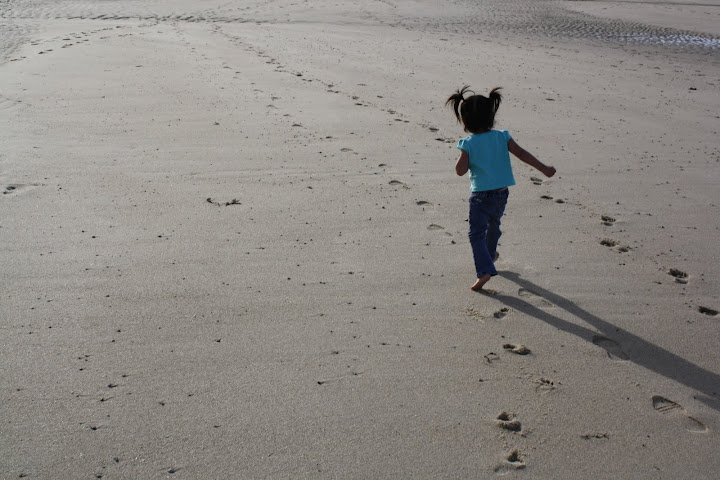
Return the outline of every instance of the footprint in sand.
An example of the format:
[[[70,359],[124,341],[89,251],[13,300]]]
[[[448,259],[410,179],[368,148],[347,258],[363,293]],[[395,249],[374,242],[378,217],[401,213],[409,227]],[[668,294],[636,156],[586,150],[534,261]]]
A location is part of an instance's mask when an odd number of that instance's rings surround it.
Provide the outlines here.
[[[453,236],[450,232],[446,232],[444,227],[441,226],[436,224],[432,224],[427,227],[428,230],[435,231],[440,231],[445,235],[449,237]]]
[[[494,472],[500,475],[505,475],[509,473],[514,470],[524,469],[526,466],[521,453],[517,450],[512,450],[506,457],[502,463],[495,467]]]
[[[598,335],[594,335],[592,339],[593,344],[602,348],[607,352],[608,357],[614,360],[623,361],[628,360],[629,358],[626,353],[622,350],[621,346],[615,341],[606,337]]]
[[[34,187],[40,186],[38,184],[12,184],[6,186],[3,190],[1,195],[11,195],[18,194]]]
[[[602,214],[601,219],[604,225],[609,226],[611,226],[615,223],[616,219],[607,215],[603,215]]]
[[[531,302],[538,303],[542,306],[550,307],[554,305],[545,299],[537,293],[530,290],[521,287],[518,291],[518,295],[523,298],[527,301]]]
[[[705,315],[712,316],[717,316],[719,312],[718,311],[711,308],[706,307],[702,306],[699,306],[698,309],[699,312]]]
[[[541,185],[543,184],[543,180],[537,177],[533,176],[534,177],[530,177],[530,179],[533,183],[535,185]]]
[[[9,109],[21,103],[19,100],[16,100],[0,95],[0,110],[4,110]]]
[[[625,245],[620,245],[619,242],[609,238],[604,238],[606,239],[601,240],[600,244],[607,247],[617,247],[617,251],[624,253],[626,253],[630,251],[630,247]]]
[[[503,349],[509,351],[518,355],[527,355],[531,353],[530,349],[524,345],[503,344]]]
[[[206,198],[206,202],[216,206],[225,206],[238,205],[242,205],[242,203],[237,199],[232,199],[231,201],[223,202],[218,202],[214,200],[210,197]]]
[[[508,307],[502,307],[501,309],[493,313],[494,318],[499,319],[501,319],[508,315],[508,314],[510,310]]]
[[[514,413],[510,413],[503,411],[498,416],[496,421],[496,425],[501,428],[515,432],[519,432],[522,428],[521,424]]]
[[[495,361],[499,360],[500,358],[498,355],[493,352],[491,352],[483,356],[488,364],[492,364]]]
[[[431,206],[432,204],[430,202],[422,200],[416,202],[416,205],[421,206]]]
[[[535,387],[535,391],[539,393],[544,394],[554,391],[559,383],[544,377],[540,377],[539,379],[534,380]]]
[[[363,372],[352,371],[348,374],[327,378],[317,381],[317,385],[325,385],[329,383],[347,379],[350,378],[362,376]]]
[[[671,417],[682,423],[683,427],[690,432],[699,433],[703,433],[709,430],[705,424],[689,415],[686,409],[681,405],[664,397],[657,395],[652,397],[652,401],[653,407],[657,412],[666,416]]]
[[[675,280],[677,283],[686,284],[688,283],[688,274],[685,272],[675,268],[671,268],[668,272],[671,276],[675,277]]]
[[[600,241],[601,245],[609,247],[613,247],[618,245],[618,242],[612,239],[606,238]]]

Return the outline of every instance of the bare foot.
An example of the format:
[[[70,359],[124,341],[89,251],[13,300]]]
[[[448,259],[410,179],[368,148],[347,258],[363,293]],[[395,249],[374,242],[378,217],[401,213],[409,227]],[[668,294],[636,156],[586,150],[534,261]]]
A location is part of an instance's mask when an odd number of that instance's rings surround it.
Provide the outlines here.
[[[491,274],[487,274],[483,276],[479,278],[478,278],[474,285],[470,289],[474,291],[478,291],[482,290],[483,286],[491,279]]]

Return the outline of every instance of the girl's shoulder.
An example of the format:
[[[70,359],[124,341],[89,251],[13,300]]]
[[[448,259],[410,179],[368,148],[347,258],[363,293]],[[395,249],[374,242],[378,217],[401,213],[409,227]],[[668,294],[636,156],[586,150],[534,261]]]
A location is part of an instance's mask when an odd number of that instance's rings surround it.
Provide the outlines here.
[[[491,130],[491,133],[493,133],[495,138],[499,141],[501,141],[504,143],[510,142],[509,141],[513,138],[507,130]]]
[[[506,136],[510,136],[509,131],[505,130],[496,130],[494,129],[490,131],[490,133],[494,133],[495,135]]]
[[[493,129],[485,132],[473,134],[463,139],[463,140],[468,141],[475,140],[479,141],[483,139],[497,138],[498,137],[505,138],[509,140],[511,137],[510,133],[506,130],[497,130]]]
[[[458,148],[461,149],[466,149],[463,147],[466,147],[472,144],[474,142],[472,142],[474,135],[472,134],[468,136],[463,138],[461,138],[458,142]]]
[[[458,145],[459,150],[474,145],[480,146],[489,144],[487,142],[494,143],[500,141],[508,142],[512,138],[507,130],[490,130],[485,132],[472,134],[459,140]]]

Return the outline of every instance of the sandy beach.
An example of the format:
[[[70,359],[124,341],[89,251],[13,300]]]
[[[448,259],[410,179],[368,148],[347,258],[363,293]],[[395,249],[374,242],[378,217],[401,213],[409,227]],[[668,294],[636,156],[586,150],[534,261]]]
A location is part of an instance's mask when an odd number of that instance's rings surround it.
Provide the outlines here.
[[[715,479],[720,475],[720,261],[720,8],[716,2],[603,2],[465,0],[204,0],[0,0],[0,419],[0,479],[339,478]],[[482,294],[469,291],[475,276],[467,233],[468,178],[455,175],[456,143],[465,134],[443,102],[465,83],[482,95],[501,85],[505,96],[495,125],[559,172],[549,180],[518,161],[503,224],[498,271]]]

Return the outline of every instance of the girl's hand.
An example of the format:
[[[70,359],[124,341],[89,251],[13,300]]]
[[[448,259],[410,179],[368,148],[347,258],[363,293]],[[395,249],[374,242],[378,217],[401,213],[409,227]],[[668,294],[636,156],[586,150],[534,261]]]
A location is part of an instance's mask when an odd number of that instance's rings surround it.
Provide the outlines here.
[[[545,166],[542,171],[542,172],[545,176],[549,178],[554,176],[556,172],[556,170],[554,167],[550,166]]]

